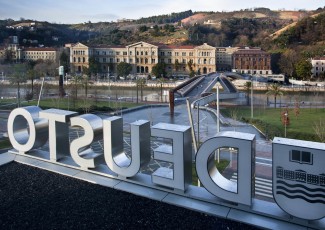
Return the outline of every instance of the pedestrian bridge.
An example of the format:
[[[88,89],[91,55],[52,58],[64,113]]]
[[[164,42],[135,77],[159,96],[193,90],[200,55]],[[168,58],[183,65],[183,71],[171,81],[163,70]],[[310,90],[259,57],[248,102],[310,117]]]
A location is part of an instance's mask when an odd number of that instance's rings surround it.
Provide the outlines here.
[[[212,74],[197,76],[192,78],[178,86],[170,91],[170,105],[171,113],[173,113],[175,95],[182,98],[188,97],[193,104],[201,106],[205,105],[211,102],[216,100],[216,93],[212,93],[211,91],[215,85],[219,82],[223,88],[223,91],[219,95],[219,99],[235,99],[239,97],[239,93],[237,89],[227,77],[235,78],[239,78],[241,76],[236,76],[234,75],[228,76],[227,73],[210,73]]]

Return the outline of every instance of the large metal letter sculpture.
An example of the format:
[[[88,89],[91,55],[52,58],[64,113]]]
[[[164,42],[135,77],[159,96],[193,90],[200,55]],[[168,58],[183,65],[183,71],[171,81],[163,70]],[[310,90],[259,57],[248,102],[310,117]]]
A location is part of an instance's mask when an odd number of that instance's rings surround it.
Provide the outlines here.
[[[196,170],[200,180],[204,187],[212,194],[226,200],[250,206],[252,201],[252,193],[254,193],[254,189],[255,173],[254,174],[255,166],[255,135],[237,132],[219,132],[216,137],[209,139],[201,145],[196,155]],[[215,150],[223,147],[233,147],[238,149],[238,184],[223,177],[215,166],[212,154]]]
[[[276,202],[283,210],[293,216],[310,220],[320,219],[325,217],[325,143],[321,143],[275,137],[273,141],[273,195]]]
[[[49,144],[50,160],[56,162],[60,156],[70,156],[69,149],[69,128],[70,118],[79,114],[74,112],[56,109],[47,109],[49,110],[39,111],[39,117],[48,119],[49,125]]]
[[[72,141],[70,145],[70,149],[71,155],[74,161],[83,168],[87,169],[88,168],[95,168],[98,164],[103,162],[102,153],[96,153],[90,148],[90,144],[94,141],[99,140],[103,138],[103,133],[102,131],[103,127],[101,118],[95,115],[91,114],[87,114],[71,118],[71,126],[81,126],[84,130],[84,135]]]
[[[135,175],[139,172],[140,168],[149,163],[150,159],[150,125],[149,121],[141,120],[131,123],[131,159],[125,154],[123,146],[123,119],[120,117],[111,117],[103,120],[104,136],[104,150],[105,160],[108,166],[113,172],[117,173],[119,177],[125,177],[123,178],[131,177]]]
[[[8,134],[10,141],[12,145],[19,153],[23,154],[35,148],[38,148],[42,146],[47,142],[48,138],[48,123],[47,119],[40,119],[39,116],[40,108],[36,106],[27,106],[29,107],[18,108],[14,109],[10,114],[8,120]]]
[[[181,192],[184,192],[191,183],[192,177],[192,170],[191,166],[192,162],[192,151],[191,138],[190,127],[171,124],[160,123],[152,127],[152,136],[161,137],[165,138],[172,139],[172,146],[162,145],[154,150],[154,159],[173,163],[174,165],[173,169],[162,167],[158,168],[152,175],[152,181],[157,184],[172,188]]]

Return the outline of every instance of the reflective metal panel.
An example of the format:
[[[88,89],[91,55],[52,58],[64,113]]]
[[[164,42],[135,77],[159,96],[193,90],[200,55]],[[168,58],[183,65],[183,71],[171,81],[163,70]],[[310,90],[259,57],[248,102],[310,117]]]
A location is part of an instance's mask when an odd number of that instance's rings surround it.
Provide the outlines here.
[[[200,180],[204,187],[211,193],[221,198],[229,201],[247,205],[251,205],[252,195],[254,191],[254,185],[255,177],[253,168],[255,168],[254,160],[255,154],[255,135],[237,132],[220,132],[214,137],[203,143],[196,154],[196,170]],[[214,160],[211,154],[217,149],[223,147],[232,147],[238,149],[238,185],[222,176],[218,170],[214,165]]]
[[[135,175],[139,172],[140,168],[146,165],[150,160],[150,125],[149,121],[141,120],[131,123],[131,159],[126,155],[123,149],[123,121],[121,117],[115,117],[108,118],[103,120],[104,136],[104,153],[106,162],[110,169],[114,172],[123,177],[131,177]]]
[[[27,107],[17,108],[13,110],[10,114],[8,118],[8,135],[11,143],[13,147],[21,153],[25,153],[35,148],[38,148],[42,146],[47,142],[48,138],[48,123],[47,119],[40,119],[39,116],[40,108],[36,106],[29,106]]]
[[[84,135],[72,141],[70,145],[70,149],[71,155],[74,161],[83,168],[94,168],[101,162],[102,158],[101,159],[102,154],[96,153],[91,149],[90,144],[94,141],[101,139],[103,135],[102,128],[103,130],[102,119],[96,115],[90,114],[86,114],[80,116],[71,118],[71,126],[81,126],[84,130]]]
[[[167,138],[172,140],[172,149],[168,146],[161,146],[154,150],[154,159],[173,163],[174,165],[173,169],[171,169],[160,167],[153,173],[152,178],[153,183],[171,188],[184,192],[192,181],[192,166],[191,168],[192,160],[192,149],[190,127],[188,126],[175,125],[173,124],[160,123],[152,127],[152,136]]]
[[[40,111],[39,116],[48,120],[49,126],[49,143],[50,159],[54,162],[58,160],[58,155],[66,156],[70,156],[69,149],[69,132],[70,118],[79,114],[76,112],[68,111],[56,109],[49,109],[47,110]]]

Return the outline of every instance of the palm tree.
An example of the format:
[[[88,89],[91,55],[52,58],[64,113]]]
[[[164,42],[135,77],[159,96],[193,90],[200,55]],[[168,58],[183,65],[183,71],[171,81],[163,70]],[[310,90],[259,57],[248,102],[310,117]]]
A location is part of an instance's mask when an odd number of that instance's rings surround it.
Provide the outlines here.
[[[283,94],[282,90],[281,92],[281,87],[280,85],[275,83],[276,84],[272,84],[268,91],[267,90],[266,95],[273,95],[274,97],[275,109],[276,107],[276,100],[277,96],[282,96]]]

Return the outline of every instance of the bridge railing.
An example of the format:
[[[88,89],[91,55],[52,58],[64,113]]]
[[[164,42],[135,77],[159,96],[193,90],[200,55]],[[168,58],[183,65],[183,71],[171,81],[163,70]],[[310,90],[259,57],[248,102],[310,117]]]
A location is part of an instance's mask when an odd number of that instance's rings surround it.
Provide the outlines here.
[[[204,75],[200,77],[194,81],[187,85],[186,85],[177,91],[182,97],[183,97],[196,87],[199,83],[203,81],[205,76]]]

